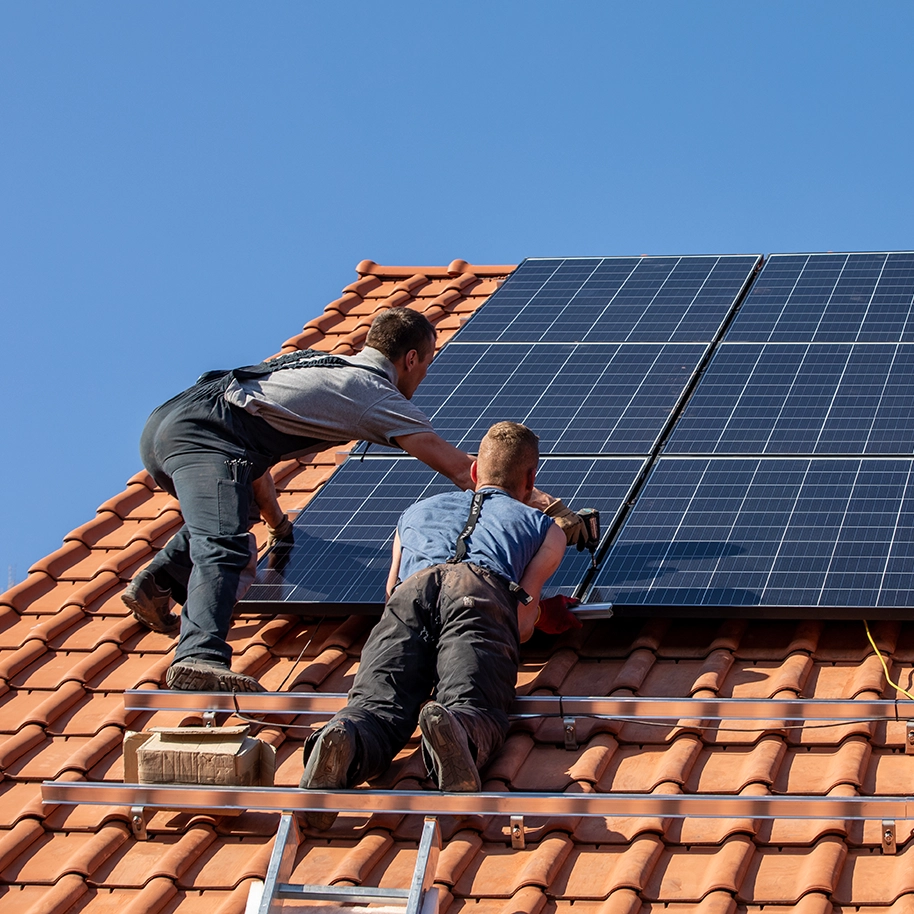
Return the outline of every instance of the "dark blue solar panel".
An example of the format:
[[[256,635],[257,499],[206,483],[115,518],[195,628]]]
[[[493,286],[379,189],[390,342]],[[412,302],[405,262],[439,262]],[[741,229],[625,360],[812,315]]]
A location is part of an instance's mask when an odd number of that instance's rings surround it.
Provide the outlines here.
[[[393,533],[399,514],[415,501],[454,488],[448,481],[412,458],[369,458],[362,461],[351,459],[338,470],[295,522],[295,542],[284,567],[278,571],[269,555],[260,564],[257,580],[245,597],[245,602],[325,603],[382,603],[390,559]],[[637,459],[554,458],[542,460],[536,484],[574,507],[597,507],[606,526],[620,508],[644,464]],[[560,568],[550,580],[545,593],[573,592],[590,566],[589,554],[569,548]]]
[[[716,335],[761,259],[753,256],[582,258],[525,261],[464,327],[456,338],[463,342],[710,342]]]
[[[541,454],[646,454],[651,450],[707,348],[702,345],[526,344],[450,344],[436,359],[413,401],[430,417],[437,432],[455,445],[473,452],[490,425],[503,420],[523,422],[539,434]]]
[[[914,347],[910,344],[767,345],[721,345],[677,424],[664,452],[669,453],[762,454],[904,454],[914,452]]]
[[[914,252],[894,253],[771,255],[753,285],[725,338],[729,341],[776,342],[914,342]]]
[[[623,605],[845,607],[914,607],[914,494],[911,459],[660,459],[601,568],[590,597]]]

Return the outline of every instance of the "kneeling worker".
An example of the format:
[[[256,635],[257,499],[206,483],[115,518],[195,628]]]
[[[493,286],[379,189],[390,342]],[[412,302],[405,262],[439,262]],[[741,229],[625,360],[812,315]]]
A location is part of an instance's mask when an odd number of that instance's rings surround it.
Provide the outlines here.
[[[569,601],[560,596],[540,603],[541,588],[561,563],[567,538],[553,519],[525,504],[533,489],[538,459],[538,438],[530,429],[515,422],[501,422],[488,429],[471,470],[476,492],[448,492],[418,502],[402,513],[395,538],[385,611],[366,642],[346,707],[307,741],[301,788],[345,788],[385,771],[419,724],[428,769],[443,791],[479,791],[479,770],[503,744],[508,728],[508,709],[514,697],[520,643],[531,636],[535,626],[555,634],[581,624],[568,610]],[[312,812],[304,815],[309,825],[321,829],[331,826],[336,812]],[[434,688],[435,700],[426,702]]]

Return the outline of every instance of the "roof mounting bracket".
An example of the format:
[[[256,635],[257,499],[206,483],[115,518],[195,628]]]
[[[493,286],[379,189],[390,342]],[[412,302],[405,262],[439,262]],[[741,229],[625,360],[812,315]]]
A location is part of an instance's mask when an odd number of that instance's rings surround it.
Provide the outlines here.
[[[563,720],[564,740],[564,749],[573,751],[578,749],[578,743],[576,733],[576,721],[574,717],[570,716],[566,716]]]
[[[896,836],[896,822],[892,819],[887,819],[882,821],[881,839],[882,839],[882,850],[884,855],[894,855],[897,853]]]
[[[202,713],[203,726],[207,728],[211,728],[215,726],[216,720],[216,714],[215,710],[207,710]]]
[[[414,871],[409,890],[351,886],[295,885],[287,883],[293,870],[300,841],[300,835],[295,816],[285,813],[281,818],[264,882],[255,881],[250,887],[246,909],[247,914],[278,914],[283,910],[284,902],[289,899],[336,902],[336,906],[380,904],[398,907],[406,914],[438,914],[438,890],[432,886],[441,844],[440,832],[436,817],[425,817]]]
[[[510,830],[512,849],[521,850],[525,848],[524,816],[510,816]]]
[[[908,720],[905,724],[905,754],[914,754],[914,720]]]
[[[130,825],[133,836],[138,840],[144,841],[148,838],[146,823],[146,811],[144,807],[140,806],[134,806],[130,808]]]

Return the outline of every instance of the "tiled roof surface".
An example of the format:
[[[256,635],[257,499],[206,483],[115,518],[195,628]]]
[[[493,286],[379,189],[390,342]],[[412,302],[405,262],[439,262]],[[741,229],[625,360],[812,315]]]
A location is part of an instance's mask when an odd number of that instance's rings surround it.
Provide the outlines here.
[[[0,597],[0,901],[5,912],[243,912],[250,884],[264,875],[277,826],[277,815],[251,812],[235,817],[158,812],[149,822],[146,842],[133,838],[126,807],[41,806],[39,784],[44,779],[121,780],[123,731],[188,721],[179,713],[124,712],[123,690],[161,687],[175,639],[146,631],[129,616],[119,597],[127,581],[180,526],[179,506],[141,472],[52,554],[33,565],[26,580]],[[914,871],[908,861],[911,822],[898,821],[898,855],[881,853],[881,824],[830,819],[528,818],[525,849],[513,850],[504,817],[442,817],[444,846],[435,875],[444,913],[545,912],[608,914],[751,911],[914,911]],[[482,774],[485,790],[847,796],[911,794],[914,759],[904,754],[905,723],[849,723],[793,729],[784,721],[659,723],[583,718],[577,722],[578,749],[566,750],[560,718],[516,722],[503,749]],[[519,693],[551,695],[872,699],[893,696],[860,622],[772,621],[653,621],[590,621],[582,631],[553,639],[538,635],[524,649]],[[472,266],[457,260],[446,268],[381,267],[364,260],[357,280],[282,349],[358,350],[376,310],[398,304],[421,309],[437,324],[442,344],[513,268]],[[350,682],[372,620],[360,616],[343,621],[241,615],[232,626],[235,669],[257,676],[268,689],[344,692]],[[406,887],[412,870],[421,817],[341,815],[329,833],[305,832],[292,881]],[[309,461],[288,461],[273,470],[284,509],[299,511],[333,470],[339,455],[328,451]],[[871,626],[895,680],[910,688],[914,666],[914,624],[882,621]],[[277,748],[277,785],[297,786],[307,723],[291,720],[292,727],[263,726],[257,734]],[[428,787],[413,743],[376,787]]]

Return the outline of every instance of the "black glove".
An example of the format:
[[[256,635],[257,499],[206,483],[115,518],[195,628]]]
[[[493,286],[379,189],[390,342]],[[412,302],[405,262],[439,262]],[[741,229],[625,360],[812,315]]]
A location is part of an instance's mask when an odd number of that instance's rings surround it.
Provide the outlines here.
[[[277,572],[281,573],[288,564],[294,540],[294,531],[293,524],[285,514],[282,520],[275,528],[268,527],[267,547],[269,554],[267,562],[267,567]]]
[[[569,630],[582,628],[582,622],[570,611],[570,607],[577,605],[580,601],[575,598],[559,594],[541,601],[539,605],[539,614],[533,627],[548,634],[557,635]]]

